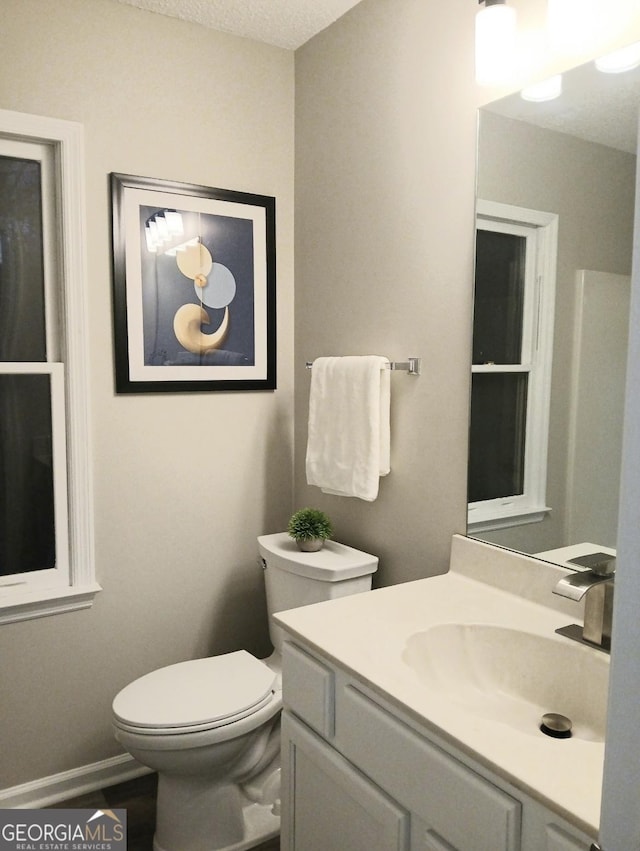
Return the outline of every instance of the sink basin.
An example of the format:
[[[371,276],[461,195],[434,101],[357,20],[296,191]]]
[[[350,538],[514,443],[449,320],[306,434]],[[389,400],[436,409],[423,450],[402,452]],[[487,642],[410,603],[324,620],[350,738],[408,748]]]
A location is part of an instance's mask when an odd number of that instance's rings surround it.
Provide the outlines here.
[[[579,644],[561,639],[492,625],[451,623],[438,625],[409,637],[402,654],[403,661],[415,674],[421,683],[468,715],[470,724],[475,717],[506,725],[526,734],[544,737],[539,728],[542,715],[551,712],[567,716],[571,721],[573,738],[597,742],[604,741],[606,717],[609,659],[601,652]]]

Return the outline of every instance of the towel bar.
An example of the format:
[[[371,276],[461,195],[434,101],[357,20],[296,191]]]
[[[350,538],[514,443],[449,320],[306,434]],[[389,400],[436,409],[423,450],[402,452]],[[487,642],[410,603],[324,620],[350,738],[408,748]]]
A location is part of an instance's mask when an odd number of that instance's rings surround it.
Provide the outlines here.
[[[405,362],[396,362],[392,361],[388,363],[387,368],[393,371],[405,371],[410,375],[420,376],[421,370],[421,358],[410,358]],[[311,369],[314,362],[306,361],[306,368]]]

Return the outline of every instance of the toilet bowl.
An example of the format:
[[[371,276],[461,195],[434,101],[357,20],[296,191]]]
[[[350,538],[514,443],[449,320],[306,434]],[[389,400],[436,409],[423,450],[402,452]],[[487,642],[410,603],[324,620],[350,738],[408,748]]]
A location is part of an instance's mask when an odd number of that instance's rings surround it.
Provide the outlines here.
[[[123,689],[113,701],[113,725],[116,738],[135,759],[159,773],[157,815],[154,851],[203,851],[213,849],[241,851],[261,839],[278,833],[277,799],[264,799],[278,794],[277,773],[279,769],[279,715],[282,703],[279,671],[245,651],[237,651],[229,654],[175,664],[147,674]],[[242,785],[249,781],[254,781],[247,795]],[[262,784],[256,785],[255,778],[263,774]]]
[[[270,632],[275,649],[271,657],[261,661],[244,650],[213,657],[182,662],[149,673],[125,687],[113,700],[112,717],[115,737],[134,758],[158,773],[158,794],[154,851],[244,851],[279,833],[281,669],[280,658],[281,635],[270,620]],[[298,553],[286,533],[258,538],[265,575],[269,613],[369,589],[378,559],[334,542],[324,555]]]

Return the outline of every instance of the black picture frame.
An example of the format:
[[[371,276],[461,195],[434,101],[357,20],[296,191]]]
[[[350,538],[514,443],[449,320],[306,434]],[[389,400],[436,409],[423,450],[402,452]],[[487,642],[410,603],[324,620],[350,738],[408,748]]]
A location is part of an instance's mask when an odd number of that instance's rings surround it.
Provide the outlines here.
[[[112,215],[112,264],[116,393],[274,390],[276,386],[276,292],[275,197],[117,173],[110,173]]]

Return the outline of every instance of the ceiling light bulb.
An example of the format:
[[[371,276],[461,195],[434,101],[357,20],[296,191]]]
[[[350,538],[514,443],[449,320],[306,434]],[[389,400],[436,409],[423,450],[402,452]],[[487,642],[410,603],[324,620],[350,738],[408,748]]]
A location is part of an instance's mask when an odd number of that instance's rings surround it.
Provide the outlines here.
[[[476,82],[481,85],[491,85],[507,81],[513,71],[515,58],[516,13],[514,9],[506,5],[504,0],[485,0],[484,6],[476,14]]]
[[[631,70],[640,66],[640,41],[601,57],[595,60],[595,64],[597,69],[605,73],[620,73]]]
[[[168,242],[170,238],[169,228],[163,214],[159,213],[155,215],[154,219],[157,226],[158,230],[159,237],[162,243]]]
[[[559,74],[539,82],[526,87],[521,92],[521,97],[525,100],[533,102],[542,102],[552,100],[560,96],[562,92],[562,75]]]
[[[182,235],[184,231],[183,227],[182,216],[181,214],[174,210],[165,210],[164,216],[171,234]]]
[[[548,11],[547,15],[550,41],[554,48],[559,51],[580,49],[584,44],[588,44],[602,29],[606,22],[604,18],[604,10],[605,4],[599,0],[548,0]]]
[[[149,223],[145,227],[145,233],[146,243],[148,251],[153,252],[157,252],[157,244],[155,239],[153,235]]]
[[[163,244],[158,231],[158,227],[156,222],[153,218],[147,221],[147,226],[153,246],[154,245],[157,247]]]

